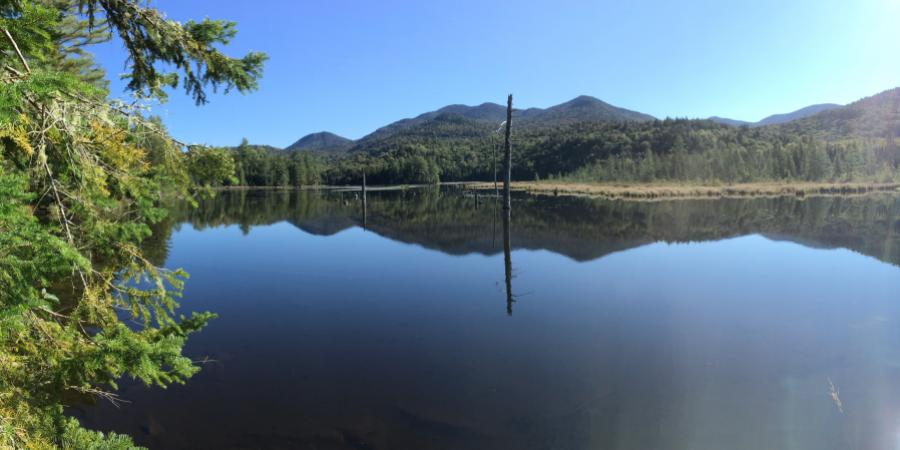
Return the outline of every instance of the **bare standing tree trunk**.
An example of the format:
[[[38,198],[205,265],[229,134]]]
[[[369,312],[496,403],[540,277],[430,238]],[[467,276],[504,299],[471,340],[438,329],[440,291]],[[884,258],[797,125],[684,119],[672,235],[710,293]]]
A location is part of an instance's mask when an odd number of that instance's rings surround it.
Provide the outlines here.
[[[496,132],[491,134],[490,142],[492,155],[493,175],[493,184],[495,191],[495,196],[499,195],[498,183],[497,174],[497,163],[496,158],[497,146],[495,142],[495,136]]]
[[[362,178],[362,186],[361,193],[362,197],[363,223],[363,229],[367,231],[367,207],[366,184],[366,176],[365,171],[363,171]]]
[[[512,269],[511,256],[510,233],[511,209],[510,182],[511,184],[511,141],[512,101],[512,94],[509,94],[507,104],[507,114],[505,132],[505,162],[503,220],[504,260],[505,277],[507,304],[507,314],[512,316],[514,299],[512,292]]]
[[[504,205],[503,207],[506,211],[511,209],[510,191],[511,173],[511,144],[510,140],[511,134],[512,108],[512,103],[513,99],[512,94],[509,93],[507,105],[507,114],[505,132],[505,160],[504,193]]]
[[[361,189],[362,201],[364,205],[366,202],[366,175],[365,171],[363,171],[362,176],[362,182]]]

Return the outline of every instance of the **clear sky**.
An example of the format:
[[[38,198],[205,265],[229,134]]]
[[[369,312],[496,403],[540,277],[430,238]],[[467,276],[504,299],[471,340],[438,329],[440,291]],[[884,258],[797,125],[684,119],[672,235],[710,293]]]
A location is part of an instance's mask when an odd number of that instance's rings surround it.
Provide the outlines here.
[[[514,93],[516,107],[547,107],[586,93],[618,106],[661,117],[706,117],[714,115],[751,121],[816,103],[847,103],[900,85],[900,0],[814,0],[692,1],[648,0],[618,1],[522,0],[156,0],[153,4],[175,20],[209,17],[238,21],[239,34],[228,51],[235,56],[249,50],[266,51],[270,57],[258,92],[247,95],[212,96],[210,104],[199,108],[179,90],[158,110],[175,136],[192,143],[235,145],[245,136],[253,143],[286,146],[307,133],[326,130],[356,139],[385,124],[454,103],[504,102],[506,93]],[[124,53],[118,41],[97,48],[97,56],[113,77],[122,72]],[[113,95],[121,94],[124,83],[113,82]]]

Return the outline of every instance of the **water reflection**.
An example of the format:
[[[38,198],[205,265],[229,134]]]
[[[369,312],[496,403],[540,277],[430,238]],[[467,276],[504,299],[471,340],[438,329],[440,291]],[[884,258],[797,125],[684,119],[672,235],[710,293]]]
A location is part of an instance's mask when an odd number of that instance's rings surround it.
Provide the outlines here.
[[[512,316],[513,308],[512,279],[512,264],[511,255],[510,232],[511,210],[505,207],[502,214],[503,218],[503,235],[504,257],[505,286],[506,288],[507,314]]]
[[[199,209],[179,207],[150,243],[155,259],[190,272],[183,308],[216,311],[221,317],[188,344],[189,356],[215,360],[185,386],[153,391],[125,381],[120,394],[131,403],[119,409],[103,404],[77,412],[89,427],[130,433],[150,448],[505,449],[895,449],[900,421],[900,287],[897,197],[711,200],[634,203],[571,198],[516,196],[510,221],[501,210],[457,191],[412,190],[367,193],[367,208],[361,213],[357,192],[230,192],[202,201]],[[528,292],[527,301],[515,301],[514,293]]]
[[[887,195],[799,198],[711,199],[649,202],[631,202],[581,198],[514,195],[516,222],[508,225],[515,242],[511,249],[541,249],[564,255],[577,261],[593,260],[615,252],[660,241],[670,243],[717,240],[750,234],[760,234],[771,240],[790,241],[816,248],[847,248],[893,264],[900,264],[900,197]],[[496,221],[502,211],[490,198],[491,208],[474,208],[470,195],[433,189],[412,189],[404,191],[370,192],[362,203],[362,214],[353,214],[358,193],[315,191],[245,191],[225,192],[211,199],[203,199],[198,209],[180,204],[168,222],[160,227],[163,236],[154,240],[154,245],[165,243],[166,229],[176,223],[186,222],[198,229],[237,223],[246,234],[254,226],[267,226],[284,220],[308,233],[327,237],[358,225],[393,240],[420,245],[452,255],[476,253],[491,255],[501,251],[496,246]]]
[[[365,231],[368,228],[367,223],[368,219],[367,204],[367,195],[366,190],[364,185],[361,196],[362,214],[362,226]]]

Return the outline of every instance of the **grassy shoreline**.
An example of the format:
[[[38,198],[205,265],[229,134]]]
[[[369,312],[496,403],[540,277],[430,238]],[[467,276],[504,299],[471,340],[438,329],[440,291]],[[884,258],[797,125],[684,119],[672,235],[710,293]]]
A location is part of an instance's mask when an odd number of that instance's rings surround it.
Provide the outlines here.
[[[815,182],[761,182],[717,185],[645,183],[589,183],[538,181],[536,182],[513,182],[510,190],[546,195],[569,195],[642,200],[684,198],[750,197],[862,195],[879,192],[900,192],[900,183],[871,183],[865,182],[843,183]],[[467,184],[470,188],[482,190],[494,190],[493,182],[479,182]]]
[[[715,185],[663,183],[592,183],[545,181],[513,181],[511,190],[539,195],[563,195],[639,200],[736,197],[740,198],[755,197],[804,196],[849,196],[864,195],[873,193],[900,192],[900,183],[896,182],[885,183],[865,182],[841,183],[819,182],[759,182]],[[223,186],[212,189],[219,191],[240,190],[314,190],[359,191],[362,187],[353,185],[339,186],[318,185],[301,187],[279,186]],[[444,186],[459,186],[468,189],[493,191],[494,186],[493,182],[450,182],[440,184]],[[368,186],[367,191],[374,192],[432,187],[434,185],[392,185],[388,186]],[[502,183],[497,184],[502,190]]]

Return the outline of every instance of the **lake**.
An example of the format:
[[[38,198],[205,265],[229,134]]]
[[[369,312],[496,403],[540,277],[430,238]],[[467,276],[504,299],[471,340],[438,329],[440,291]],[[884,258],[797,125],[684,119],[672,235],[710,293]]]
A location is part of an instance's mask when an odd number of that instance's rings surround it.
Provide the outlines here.
[[[105,402],[71,408],[88,428],[126,433],[152,449],[258,449],[897,449],[900,437],[900,196],[726,199],[632,202],[566,197],[515,195],[508,228],[509,256],[504,253],[504,221],[496,199],[455,188],[369,192],[364,212],[357,193],[324,191],[233,191],[201,201],[197,209],[178,204],[148,245],[155,262],[190,272],[180,313],[209,310],[220,316],[188,343],[185,352],[196,360],[211,359],[188,384],[163,390],[124,381],[118,394],[130,402],[117,408]]]

